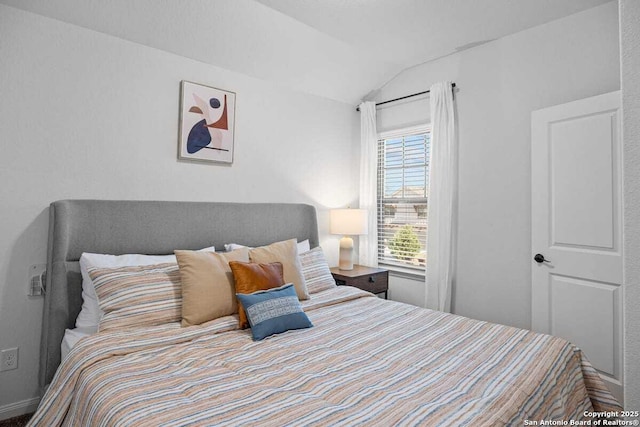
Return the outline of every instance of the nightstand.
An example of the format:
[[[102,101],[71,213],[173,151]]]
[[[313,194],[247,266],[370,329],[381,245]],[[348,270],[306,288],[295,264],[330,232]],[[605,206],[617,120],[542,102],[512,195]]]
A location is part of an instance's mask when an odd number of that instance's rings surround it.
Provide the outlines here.
[[[341,270],[337,267],[331,268],[330,270],[337,284],[351,286],[376,294],[384,293],[384,298],[387,299],[388,295],[388,279],[389,271],[385,269],[368,267],[355,264],[353,270]]]

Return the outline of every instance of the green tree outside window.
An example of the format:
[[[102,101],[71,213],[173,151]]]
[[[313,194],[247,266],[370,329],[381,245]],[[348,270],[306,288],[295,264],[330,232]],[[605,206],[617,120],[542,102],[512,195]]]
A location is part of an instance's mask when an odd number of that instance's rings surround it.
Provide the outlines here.
[[[389,243],[389,248],[393,256],[394,256],[398,259],[406,261],[413,259],[420,251],[420,243],[417,235],[414,231],[412,225],[405,225],[399,229]]]

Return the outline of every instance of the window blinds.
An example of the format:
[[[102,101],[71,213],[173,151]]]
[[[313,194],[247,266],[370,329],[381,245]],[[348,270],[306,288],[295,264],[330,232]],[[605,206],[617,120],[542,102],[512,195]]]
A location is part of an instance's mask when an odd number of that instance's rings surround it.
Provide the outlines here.
[[[430,137],[429,131],[423,128],[411,131],[382,135],[378,142],[378,216],[378,255],[379,263],[391,266],[399,266],[423,271],[426,260],[427,214]]]

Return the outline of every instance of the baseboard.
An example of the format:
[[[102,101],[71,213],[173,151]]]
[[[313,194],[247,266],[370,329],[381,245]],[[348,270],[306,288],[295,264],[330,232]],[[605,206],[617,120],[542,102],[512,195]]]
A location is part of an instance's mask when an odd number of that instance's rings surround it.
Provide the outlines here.
[[[0,407],[0,421],[3,420],[14,417],[34,412],[37,408],[40,401],[40,397],[37,397],[9,404]]]

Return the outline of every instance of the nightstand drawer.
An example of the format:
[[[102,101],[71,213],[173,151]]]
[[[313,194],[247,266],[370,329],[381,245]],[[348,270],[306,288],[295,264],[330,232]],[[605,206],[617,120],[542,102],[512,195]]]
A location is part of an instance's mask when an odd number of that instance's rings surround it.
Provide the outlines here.
[[[376,294],[384,293],[387,299],[388,285],[388,270],[355,265],[353,270],[341,270],[337,268],[332,268],[331,272],[338,285],[343,285],[352,286]]]
[[[349,281],[348,285],[355,287],[374,293],[380,293],[388,291],[388,273],[378,273],[376,274],[372,274],[355,278]]]

